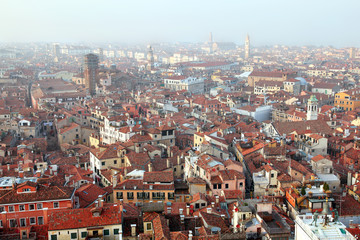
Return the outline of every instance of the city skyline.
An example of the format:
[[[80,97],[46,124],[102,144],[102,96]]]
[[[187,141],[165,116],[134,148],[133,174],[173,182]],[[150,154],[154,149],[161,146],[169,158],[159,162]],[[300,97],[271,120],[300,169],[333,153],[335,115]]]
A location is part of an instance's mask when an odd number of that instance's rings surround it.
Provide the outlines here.
[[[243,44],[247,33],[251,38],[252,46],[269,45],[331,45],[339,48],[348,47],[359,47],[360,34],[356,31],[352,31],[351,27],[358,19],[356,12],[360,3],[348,0],[341,4],[335,1],[303,1],[299,3],[290,3],[286,1],[245,1],[241,2],[229,1],[220,5],[217,1],[177,2],[157,1],[153,2],[137,1],[122,3],[114,1],[106,1],[101,5],[94,1],[57,1],[49,3],[42,0],[30,2],[20,0],[3,3],[4,12],[0,17],[2,24],[2,33],[0,37],[0,42],[115,42],[128,43],[163,42],[204,42],[208,40],[208,34],[212,31],[214,41],[225,42],[234,42],[239,45]]]

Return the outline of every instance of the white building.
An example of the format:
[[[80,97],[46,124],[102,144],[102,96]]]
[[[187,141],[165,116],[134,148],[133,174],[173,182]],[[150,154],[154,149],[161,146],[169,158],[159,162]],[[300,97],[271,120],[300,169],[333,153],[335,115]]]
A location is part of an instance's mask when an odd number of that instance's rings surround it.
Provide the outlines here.
[[[125,122],[121,120],[117,120],[116,118],[112,119],[105,117],[104,120],[104,126],[100,128],[100,135],[102,139],[102,143],[107,144],[112,144],[118,142],[118,141],[123,142],[127,142],[130,138],[136,134],[137,133],[132,131],[132,127],[134,123],[132,119],[127,122]]]
[[[325,215],[320,214],[317,221],[317,227],[313,222],[313,214],[310,213],[305,215],[297,215],[295,222],[295,240],[328,240],[332,239],[341,240],[351,240],[356,238],[347,231],[346,227],[343,223],[339,222],[331,222],[324,226],[323,225]],[[328,215],[331,220],[331,215]]]
[[[237,109],[238,108],[231,108],[231,110],[236,112],[238,114],[254,117],[253,118],[260,122],[264,121],[269,120],[271,119],[272,105],[264,105],[262,106],[245,106],[241,108]]]
[[[164,83],[165,87],[175,91],[185,90],[192,93],[196,94],[200,94],[204,93],[204,79],[202,78],[191,77],[181,76],[174,76],[164,79]]]
[[[315,95],[313,95],[309,98],[308,102],[307,111],[307,120],[317,120],[318,118],[318,100],[317,100]]]

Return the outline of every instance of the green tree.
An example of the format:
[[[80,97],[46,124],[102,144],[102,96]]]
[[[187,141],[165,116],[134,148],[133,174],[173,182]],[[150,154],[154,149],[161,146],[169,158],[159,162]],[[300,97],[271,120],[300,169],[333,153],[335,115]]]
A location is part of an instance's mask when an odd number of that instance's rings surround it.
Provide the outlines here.
[[[323,186],[324,193],[325,192],[329,190],[329,185],[325,182]]]
[[[306,192],[305,187],[304,185],[301,189],[301,194],[302,196],[306,195]]]

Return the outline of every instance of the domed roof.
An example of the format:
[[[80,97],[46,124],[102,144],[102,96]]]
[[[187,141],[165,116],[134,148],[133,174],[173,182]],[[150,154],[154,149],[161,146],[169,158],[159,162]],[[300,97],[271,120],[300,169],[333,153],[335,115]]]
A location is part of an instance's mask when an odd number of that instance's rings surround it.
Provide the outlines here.
[[[305,79],[301,77],[296,77],[295,79],[300,81],[300,84],[303,85],[307,85],[307,83],[306,79]]]

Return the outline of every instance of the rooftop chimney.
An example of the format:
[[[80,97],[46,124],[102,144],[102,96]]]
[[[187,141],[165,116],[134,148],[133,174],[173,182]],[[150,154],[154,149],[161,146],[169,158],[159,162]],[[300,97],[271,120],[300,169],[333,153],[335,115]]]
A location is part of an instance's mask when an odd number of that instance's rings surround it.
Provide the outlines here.
[[[131,224],[131,236],[136,236],[136,224]]]
[[[219,196],[217,194],[215,197],[216,201],[215,199],[216,203],[219,203]]]
[[[115,172],[113,176],[112,177],[112,181],[113,187],[114,189],[117,185],[117,177]]]
[[[166,158],[167,168],[170,168],[170,161],[171,160],[167,159]]]
[[[207,208],[207,213],[211,214],[212,213],[212,209],[211,208]]]
[[[187,205],[186,208],[186,215],[190,215],[190,205]]]
[[[100,195],[98,197],[98,207],[103,207],[103,201],[102,197],[104,196]]]
[[[9,172],[10,168],[10,164],[7,164],[7,169]]]
[[[189,231],[188,240],[192,240],[193,235],[191,230]]]
[[[151,161],[148,165],[148,171],[151,172],[152,172],[152,165]]]

